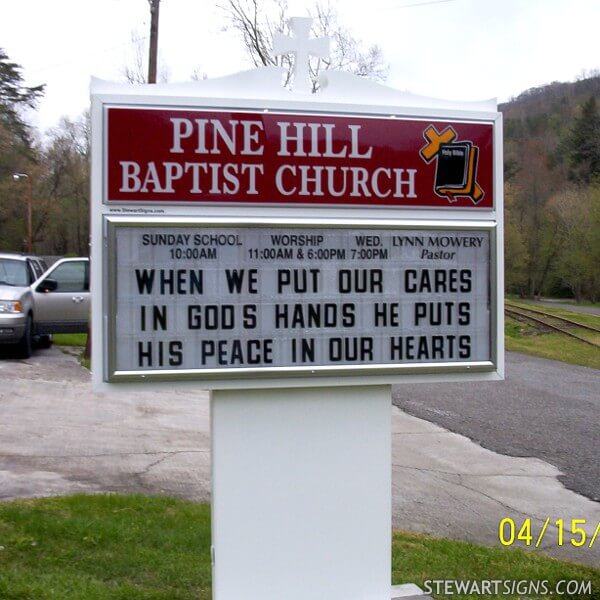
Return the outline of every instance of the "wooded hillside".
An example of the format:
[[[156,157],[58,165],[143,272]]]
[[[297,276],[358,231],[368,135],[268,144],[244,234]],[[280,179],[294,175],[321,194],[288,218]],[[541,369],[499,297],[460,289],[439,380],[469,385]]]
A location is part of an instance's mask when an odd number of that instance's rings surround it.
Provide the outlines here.
[[[524,296],[555,295],[598,301],[600,297],[600,111],[596,101],[600,98],[600,76],[595,76],[572,83],[556,83],[526,91],[512,101],[499,107],[504,116],[505,168],[505,207],[506,291]]]

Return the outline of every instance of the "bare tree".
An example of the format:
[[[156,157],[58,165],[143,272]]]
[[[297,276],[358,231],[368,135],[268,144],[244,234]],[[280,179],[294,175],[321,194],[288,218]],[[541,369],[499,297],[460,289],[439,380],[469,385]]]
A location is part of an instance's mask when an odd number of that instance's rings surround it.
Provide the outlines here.
[[[43,245],[51,254],[64,254],[72,252],[82,255],[87,254],[89,237],[89,197],[90,175],[89,166],[90,144],[90,113],[85,113],[75,120],[63,117],[58,125],[49,131],[42,157],[44,172],[40,182],[45,202],[38,201],[38,224],[35,231],[37,238],[43,241]]]
[[[196,67],[190,76],[191,80],[195,81],[199,81],[208,79],[208,76],[206,72],[200,67]]]
[[[273,33],[291,34],[288,23],[288,5],[286,0],[228,0],[221,8],[225,11],[231,27],[241,36],[244,46],[255,66],[267,66],[272,65],[284,67],[286,74],[284,84],[287,88],[291,83],[293,59],[289,54],[278,56],[273,55]],[[384,61],[381,49],[375,44],[365,47],[361,41],[351,35],[349,31],[340,25],[336,9],[328,2],[316,0],[314,7],[308,14],[314,19],[311,32],[314,37],[330,37],[333,41],[329,59],[315,58],[310,59],[309,71],[314,91],[318,89],[317,77],[322,70],[333,69],[346,71],[378,81],[383,81],[387,78],[388,67]]]
[[[133,53],[133,59],[131,64],[124,67],[123,69],[123,73],[128,83],[135,84],[139,84],[146,83],[146,71],[144,63],[144,38],[140,38],[134,30],[131,34],[131,42]]]
[[[123,68],[122,72],[128,83],[135,84],[143,84],[148,83],[148,77],[147,58],[148,54],[146,46],[148,37],[140,36],[136,31],[132,31],[131,36],[131,45],[133,52],[132,62]],[[169,78],[169,69],[160,60],[159,75],[159,81],[163,83],[167,82]]]

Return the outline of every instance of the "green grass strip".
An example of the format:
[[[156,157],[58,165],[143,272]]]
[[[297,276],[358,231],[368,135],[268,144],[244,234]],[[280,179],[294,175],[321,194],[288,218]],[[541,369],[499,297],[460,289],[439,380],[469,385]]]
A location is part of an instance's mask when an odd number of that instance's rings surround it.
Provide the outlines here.
[[[69,333],[65,334],[53,334],[53,340],[56,345],[62,346],[66,346],[85,347],[87,339],[87,334]]]
[[[600,369],[600,349],[553,331],[542,332],[531,324],[519,321],[507,315],[505,322],[505,344],[508,351],[520,352],[544,358],[592,368]],[[525,308],[530,307],[555,315],[564,317],[579,323],[600,329],[600,317],[593,315],[577,313],[556,308],[529,304],[522,301],[518,302],[511,300],[509,301]],[[592,332],[572,325],[569,331],[596,343],[600,343],[600,333]]]

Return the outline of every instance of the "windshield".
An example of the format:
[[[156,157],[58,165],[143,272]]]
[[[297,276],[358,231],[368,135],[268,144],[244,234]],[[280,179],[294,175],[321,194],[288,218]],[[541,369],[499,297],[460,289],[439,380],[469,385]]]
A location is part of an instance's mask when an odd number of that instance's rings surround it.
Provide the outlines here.
[[[14,286],[25,287],[29,285],[29,280],[26,261],[0,258],[0,284]]]

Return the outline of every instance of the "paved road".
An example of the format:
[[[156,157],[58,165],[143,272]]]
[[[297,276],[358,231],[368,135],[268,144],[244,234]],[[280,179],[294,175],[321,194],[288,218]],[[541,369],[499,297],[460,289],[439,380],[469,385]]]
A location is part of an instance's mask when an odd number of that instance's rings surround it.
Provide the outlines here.
[[[393,403],[404,411],[466,436],[488,449],[511,456],[536,457],[555,465],[564,473],[560,478],[567,487],[596,500],[600,500],[600,370],[574,366],[515,353],[507,353],[506,381],[481,384],[408,385],[394,387]]]

